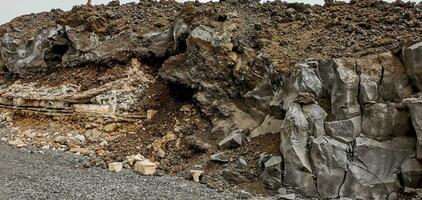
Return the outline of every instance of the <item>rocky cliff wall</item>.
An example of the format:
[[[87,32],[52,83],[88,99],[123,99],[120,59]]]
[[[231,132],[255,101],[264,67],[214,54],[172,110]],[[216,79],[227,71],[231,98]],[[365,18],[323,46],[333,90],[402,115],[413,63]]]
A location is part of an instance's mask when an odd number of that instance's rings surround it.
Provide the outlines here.
[[[124,117],[136,118],[136,113],[122,107],[118,98],[127,99],[128,95],[140,95],[136,89],[122,90],[124,82],[147,85],[153,79],[137,69],[132,69],[130,78],[118,80],[102,87],[84,92],[68,90],[53,91],[22,83],[37,79],[40,74],[45,76],[65,68],[77,68],[88,65],[125,65],[132,62],[132,66],[149,65],[157,75],[169,85],[176,84],[189,88],[192,98],[212,127],[209,134],[220,135],[219,149],[235,149],[263,135],[276,134],[280,136],[279,155],[262,155],[258,160],[259,176],[268,189],[276,190],[281,187],[291,188],[297,193],[306,197],[325,198],[381,199],[392,198],[406,188],[422,188],[422,102],[420,94],[422,70],[422,42],[415,42],[393,49],[386,45],[364,54],[331,53],[332,47],[322,53],[310,53],[305,50],[302,56],[282,61],[275,54],[290,54],[281,48],[283,43],[271,50],[274,40],[266,38],[246,40],[247,44],[262,41],[262,47],[239,43],[245,39],[251,18],[245,17],[243,12],[228,12],[207,21],[208,15],[196,15],[189,3],[179,16],[165,29],[155,32],[144,33],[128,30],[106,37],[102,33],[85,26],[56,25],[42,30],[30,40],[6,33],[0,40],[0,65],[4,72],[5,80],[0,93],[1,105],[9,109],[24,108],[46,108],[58,111],[78,112],[79,104],[115,105],[113,112]],[[407,7],[407,11],[413,21],[399,22],[392,19],[394,23],[386,26],[390,28],[400,23],[420,23],[420,9]],[[397,5],[364,1],[359,7],[364,10],[371,6],[388,10]],[[304,16],[320,8],[302,13],[292,14],[303,8],[287,6],[283,13],[296,17]],[[354,6],[341,4],[327,9],[340,10]],[[125,95],[108,95],[109,90],[120,92]],[[92,109],[98,113],[109,113],[99,108]],[[263,28],[256,24],[251,27],[259,31]],[[421,32],[415,31],[415,38],[421,38]],[[337,29],[341,32],[346,30],[348,26]],[[396,34],[408,35],[407,30]],[[221,11],[226,7],[215,6]],[[368,36],[354,33],[362,38]],[[287,44],[291,48],[295,48],[294,44]],[[93,101],[102,97],[104,101]],[[307,57],[318,54],[317,58]],[[299,56],[296,50],[292,55]],[[265,141],[269,144],[277,141]],[[385,38],[393,37],[387,34]],[[129,103],[126,107],[134,106]]]

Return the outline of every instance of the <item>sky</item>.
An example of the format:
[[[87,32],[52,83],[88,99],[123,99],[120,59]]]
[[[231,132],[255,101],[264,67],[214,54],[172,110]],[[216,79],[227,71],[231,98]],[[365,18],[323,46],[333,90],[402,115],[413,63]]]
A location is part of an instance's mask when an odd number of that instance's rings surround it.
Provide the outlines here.
[[[70,10],[74,5],[78,5],[86,3],[86,0],[0,0],[0,24],[7,23],[12,19],[16,17],[21,15],[40,12],[44,11],[48,11],[54,8],[59,8],[63,10]],[[289,2],[299,2],[311,4],[318,4],[322,5],[325,0],[283,0]],[[112,0],[92,0],[92,4],[106,4]],[[121,3],[125,3],[135,1],[133,2],[137,2],[140,0],[120,0]],[[419,2],[422,0],[412,0],[411,1]],[[187,0],[177,0],[182,2]],[[386,0],[389,1],[395,1],[393,0]],[[202,1],[207,1],[205,0],[199,0]]]

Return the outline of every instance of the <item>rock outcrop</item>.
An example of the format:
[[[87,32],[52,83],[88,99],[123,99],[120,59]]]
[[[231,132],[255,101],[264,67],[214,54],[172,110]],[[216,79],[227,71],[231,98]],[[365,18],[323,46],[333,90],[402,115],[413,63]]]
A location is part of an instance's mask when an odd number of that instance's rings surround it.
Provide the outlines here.
[[[163,162],[173,164],[178,161],[167,158],[166,149],[176,149],[175,157],[191,158],[200,155],[206,155],[200,159],[192,159],[204,166],[211,157],[212,165],[221,167],[217,174],[232,184],[241,184],[257,178],[270,190],[287,187],[299,195],[310,198],[385,199],[407,187],[422,188],[422,95],[417,92],[422,90],[422,46],[421,42],[403,46],[399,51],[393,51],[391,41],[396,32],[413,40],[414,35],[395,27],[404,24],[417,33],[422,15],[412,7],[402,3],[389,4],[376,1],[367,1],[329,5],[326,9],[349,13],[348,8],[375,15],[392,12],[391,17],[376,22],[370,17],[364,17],[368,23],[346,23],[353,18],[340,16],[320,30],[330,29],[326,37],[335,39],[336,47],[326,38],[315,33],[318,45],[313,40],[306,44],[296,44],[297,48],[308,47],[300,53],[291,51],[298,59],[284,55],[296,42],[271,34],[272,26],[300,26],[317,25],[316,11],[326,13],[318,8],[275,2],[262,5],[251,1],[251,6],[231,1],[224,1],[214,9],[197,10],[202,4],[187,3],[171,23],[161,23],[161,30],[145,32],[138,27],[118,32],[101,21],[115,22],[111,13],[94,15],[97,20],[89,20],[88,24],[74,24],[78,8],[66,14],[68,19],[40,31],[30,40],[11,33],[2,34],[0,40],[0,66],[5,77],[0,88],[0,107],[13,111],[20,110],[54,114],[87,114],[135,121],[141,124],[138,129],[145,131],[144,124],[158,124],[151,127],[157,140],[144,148],[156,153]],[[117,70],[112,76],[92,77],[95,81],[88,83],[66,84],[49,77],[75,69],[99,69],[104,66]],[[159,116],[164,109],[177,110],[160,105],[166,103],[157,93],[167,86],[172,91],[164,94],[173,96],[176,102],[191,102],[202,112],[194,113],[195,108],[179,108],[184,116],[197,116],[183,121],[179,115],[160,116],[173,119],[175,123],[163,123],[148,110]],[[250,169],[242,157],[242,168],[235,161],[245,154],[253,155],[275,146],[277,152],[260,160],[258,170]],[[86,124],[86,137],[91,142],[100,142],[103,132],[112,133],[118,130],[118,126],[92,127]],[[135,170],[147,175],[156,173],[157,161],[135,162]],[[244,15],[254,7],[275,21],[256,22],[249,16]],[[215,179],[205,168],[195,172],[195,181],[207,182],[212,187]],[[148,107],[144,105],[151,96],[158,96],[159,103]],[[359,40],[366,40],[362,43],[368,47],[367,53],[361,51]],[[368,29],[386,34],[377,39]],[[195,124],[201,120],[209,122],[210,128]],[[353,42],[330,34],[343,33],[345,38],[353,38]],[[404,18],[397,10],[401,8],[409,13]],[[126,133],[131,137],[141,137],[141,134]],[[276,136],[277,140],[261,139],[270,136]],[[397,26],[397,19],[408,19]],[[329,47],[323,51],[324,45],[318,42],[325,42]],[[164,135],[171,135],[172,140],[166,140]],[[303,33],[308,41],[310,33]],[[353,46],[353,50],[346,50],[346,46]],[[177,172],[187,167],[180,165]],[[205,143],[200,137],[208,138]],[[363,17],[353,15],[357,20]],[[295,35],[303,32],[295,30]],[[155,87],[158,83],[165,86]],[[232,13],[229,8],[236,8]],[[272,8],[277,9],[268,14]]]

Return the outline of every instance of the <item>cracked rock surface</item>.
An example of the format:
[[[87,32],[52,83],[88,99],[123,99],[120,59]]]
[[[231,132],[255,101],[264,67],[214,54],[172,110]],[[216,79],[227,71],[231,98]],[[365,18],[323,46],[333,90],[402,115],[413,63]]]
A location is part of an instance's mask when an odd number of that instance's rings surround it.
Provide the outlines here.
[[[261,4],[256,1],[229,1],[214,3],[186,3],[145,1],[123,5],[77,6],[68,12],[56,11],[20,17],[0,27],[0,66],[1,72],[0,101],[1,117],[8,131],[4,139],[16,147],[25,149],[28,145],[85,155],[91,159],[85,165],[105,167],[107,163],[122,162],[125,168],[133,168],[133,157],[147,159],[157,167],[156,175],[170,174],[192,179],[191,170],[203,171],[196,181],[220,190],[242,190],[243,194],[274,195],[287,195],[292,198],[327,198],[376,199],[411,198],[410,187],[416,191],[422,187],[422,107],[420,79],[422,68],[421,29],[422,13],[417,5],[402,2],[388,3],[370,0],[335,3],[322,7],[295,3],[291,4],[277,1]]]

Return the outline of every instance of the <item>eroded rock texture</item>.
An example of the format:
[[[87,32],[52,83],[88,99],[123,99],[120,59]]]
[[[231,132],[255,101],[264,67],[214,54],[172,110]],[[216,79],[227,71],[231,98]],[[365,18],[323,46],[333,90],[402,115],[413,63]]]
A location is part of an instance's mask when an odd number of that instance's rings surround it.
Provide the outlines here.
[[[277,51],[270,51],[274,44],[278,50],[287,41],[271,41],[268,36],[255,42],[256,32],[263,28],[259,23],[249,26],[251,19],[238,12],[218,11],[224,13],[208,20],[196,16],[206,17],[194,11],[193,5],[188,4],[179,16],[159,31],[149,32],[126,30],[115,33],[100,23],[104,16],[96,15],[98,22],[87,25],[58,25],[44,29],[29,40],[5,33],[0,39],[0,66],[7,77],[0,89],[0,106],[9,109],[22,109],[58,113],[91,113],[139,119],[147,117],[146,112],[138,107],[137,97],[148,95],[145,91],[158,80],[163,81],[170,85],[178,85],[179,93],[188,93],[200,110],[203,117],[212,123],[210,134],[219,139],[214,149],[222,150],[247,148],[248,142],[269,134],[280,136],[280,141],[264,141],[279,146],[278,154],[261,162],[263,170],[259,176],[267,188],[275,190],[281,187],[286,187],[305,197],[320,198],[384,199],[406,187],[420,188],[422,183],[422,97],[416,92],[421,90],[422,56],[421,43],[404,46],[401,55],[384,49],[362,54],[333,53],[331,49],[323,54],[315,54],[318,58],[305,57],[292,59],[287,68],[280,65]],[[39,83],[38,75],[48,76],[64,70],[84,67],[93,68],[105,65],[124,69],[119,77],[106,81],[93,77],[99,82],[93,88],[84,88],[69,84],[44,85]],[[211,151],[212,147],[195,136],[190,136],[189,145],[201,152]],[[298,13],[303,8],[292,6],[282,14],[295,21],[309,14]],[[232,182],[248,182],[243,174],[225,169],[223,175]],[[359,6],[364,8],[380,4],[363,1]],[[343,25],[352,32],[361,28]],[[279,13],[275,12],[273,17],[283,21]],[[230,1],[221,5],[239,5]],[[114,34],[104,36],[108,29]],[[406,23],[418,24],[418,19]],[[157,147],[156,152],[163,150]],[[51,83],[50,79],[43,83]]]

